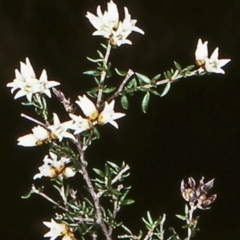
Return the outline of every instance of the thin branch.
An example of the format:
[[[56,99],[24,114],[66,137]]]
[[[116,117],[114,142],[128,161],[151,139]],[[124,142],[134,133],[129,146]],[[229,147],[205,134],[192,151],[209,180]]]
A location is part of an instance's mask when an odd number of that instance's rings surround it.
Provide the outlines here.
[[[195,205],[190,203],[190,209],[188,213],[188,219],[186,219],[188,226],[188,235],[186,239],[186,240],[190,240],[192,235],[192,227],[191,229],[193,217],[193,213],[196,209],[196,206]]]
[[[113,213],[113,218],[112,223],[109,227],[109,232],[108,230],[109,235],[112,235],[112,233],[114,225],[114,221],[116,218],[118,211],[119,213],[120,208],[119,201],[117,196],[113,195],[114,204]],[[123,185],[119,185],[117,189],[118,191],[122,191],[121,190],[123,187]]]
[[[117,182],[126,171],[130,169],[130,168],[127,164],[115,177],[111,182],[111,186],[112,185]],[[100,198],[103,194],[104,193],[108,190],[102,190],[97,193],[97,197]]]
[[[160,225],[160,231],[161,235],[160,236],[160,240],[164,240],[164,231],[163,226],[166,219],[166,214],[164,213],[161,220]]]
[[[47,196],[47,195],[42,192],[40,192],[33,184],[32,186],[31,193],[33,193],[37,194],[41,196],[58,207],[63,210],[67,212],[69,212],[69,209],[61,205],[51,198]]]
[[[29,116],[25,114],[21,113],[21,115],[20,116],[29,120],[35,123],[37,123],[37,124],[42,126],[45,127],[45,124],[37,120],[36,119]]]
[[[148,240],[153,234],[153,232],[155,228],[151,228],[148,232],[143,240]]]
[[[134,74],[134,72],[130,69],[129,69],[125,77],[117,90],[113,95],[106,100],[108,102],[110,102],[117,97],[118,97],[121,92],[128,81]]]
[[[99,224],[107,240],[111,240],[112,239],[110,235],[108,234],[108,230],[104,221],[101,210],[99,199],[96,193],[95,193],[93,185],[90,178],[86,167],[85,154],[79,141],[76,141],[74,142],[78,150],[80,157],[81,169],[83,177],[87,185],[89,191],[93,200],[96,212],[97,218],[96,223]]]
[[[106,75],[106,70],[104,70],[101,72],[100,81],[99,87],[98,91],[97,102],[96,104],[97,108],[101,108],[102,95],[103,91],[103,85]],[[109,40],[107,47],[104,59],[103,60],[103,64],[107,65],[108,60],[110,53],[111,49],[111,45]]]
[[[94,231],[92,234],[92,240],[97,240],[97,235]]]

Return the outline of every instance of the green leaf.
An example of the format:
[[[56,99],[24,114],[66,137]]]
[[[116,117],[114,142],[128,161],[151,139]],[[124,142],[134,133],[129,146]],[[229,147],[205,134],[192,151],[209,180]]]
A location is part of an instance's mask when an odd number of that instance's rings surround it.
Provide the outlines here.
[[[153,224],[153,221],[151,215],[149,211],[147,211],[147,215],[149,223],[152,224]]]
[[[161,96],[161,94],[155,90],[151,89],[150,92],[155,95],[157,96]]]
[[[186,217],[185,216],[176,214],[175,216],[180,219],[184,221],[186,220]]]
[[[100,45],[105,49],[107,49],[107,45],[106,45],[102,43]]]
[[[124,110],[125,108],[127,110],[129,106],[128,97],[127,99],[126,95],[123,95],[121,98],[121,104]]]
[[[177,70],[181,71],[182,69],[182,68],[179,63],[178,63],[175,61],[174,60],[174,64]]]
[[[121,205],[129,205],[134,203],[135,201],[132,199],[126,199],[122,201],[121,200]]]
[[[91,62],[97,63],[98,62],[102,62],[104,60],[102,59],[95,59],[88,57],[86,57],[88,61],[89,60]]]
[[[100,76],[101,74],[99,71],[95,70],[89,70],[82,73],[86,75],[96,76]]]
[[[132,234],[131,230],[124,225],[121,226],[127,233]]]
[[[96,168],[93,168],[93,170],[96,174],[100,176],[105,177],[105,174],[100,170]]]
[[[189,211],[189,208],[187,204],[185,204],[185,215],[188,215]]]
[[[97,52],[100,58],[104,59],[104,56],[101,51],[97,50]]]
[[[94,140],[95,138],[98,139],[100,138],[100,134],[97,128],[95,126],[93,129],[94,136]]]
[[[115,163],[108,161],[107,160],[107,164],[108,164],[115,169],[119,170],[119,165],[118,167]]]
[[[147,92],[144,97],[142,101],[142,110],[145,114],[149,103],[150,98],[150,94],[151,93]]]
[[[137,83],[136,78],[132,78],[134,79],[130,80],[127,86],[127,88],[137,87]]]
[[[30,191],[28,192],[24,195],[21,196],[22,199],[28,199],[32,194],[32,192]]]
[[[155,83],[158,79],[159,81],[159,79],[161,76],[161,74],[156,75],[154,78],[153,77],[151,81]]]
[[[171,84],[172,83],[168,82],[165,87],[161,95],[161,97],[165,96],[168,92],[170,90]]]
[[[111,87],[103,89],[103,92],[106,93],[110,93],[114,91],[115,91],[116,87]]]
[[[32,106],[35,105],[31,102],[22,102],[21,104],[24,106]]]
[[[142,74],[138,73],[135,72],[135,74],[140,81],[146,83],[150,83],[151,81],[148,77]]]
[[[116,73],[120,76],[124,76],[122,77],[126,76],[126,72],[124,71],[118,70],[116,67],[115,69]]]
[[[185,69],[189,70],[187,71],[192,71],[190,70],[194,69],[195,65],[191,65],[186,68]]]

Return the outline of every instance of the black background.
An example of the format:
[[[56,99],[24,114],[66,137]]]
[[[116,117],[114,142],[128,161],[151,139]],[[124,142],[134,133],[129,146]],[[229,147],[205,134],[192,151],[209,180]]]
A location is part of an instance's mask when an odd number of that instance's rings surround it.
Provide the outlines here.
[[[113,51],[110,59],[114,65],[122,69],[132,68],[151,77],[171,68],[174,60],[186,66],[194,63],[194,53],[198,38],[209,41],[210,54],[216,47],[220,47],[220,58],[232,58],[231,62],[224,67],[226,74],[184,79],[174,84],[169,94],[165,98],[152,97],[147,115],[142,113],[140,108],[141,94],[130,98],[130,107],[126,117],[118,121],[120,130],[116,130],[109,125],[101,128],[101,139],[95,142],[87,154],[90,165],[102,167],[106,160],[119,162],[126,161],[131,166],[131,176],[128,183],[133,185],[131,196],[137,203],[122,210],[118,219],[126,220],[128,226],[136,231],[142,225],[141,218],[149,209],[155,217],[164,212],[167,214],[167,227],[174,225],[179,231],[181,222],[174,217],[174,213],[183,213],[184,204],[179,189],[181,179],[191,176],[198,180],[203,176],[208,180],[215,178],[215,185],[211,193],[217,193],[218,197],[211,210],[197,212],[201,215],[199,226],[201,230],[195,239],[238,239],[240,223],[239,215],[240,155],[239,151],[240,137],[240,86],[239,82],[240,12],[240,2],[236,0],[221,1],[209,0],[168,0],[154,1],[132,0],[117,0],[117,5],[123,18],[123,7],[127,6],[133,18],[138,20],[137,25],[145,31],[145,36],[135,33],[130,36],[133,46],[124,45]],[[44,67],[47,71],[50,78],[61,82],[61,90],[74,100],[94,85],[92,78],[82,75],[83,71],[95,67],[86,60],[86,56],[95,57],[101,38],[90,36],[94,30],[85,17],[87,11],[95,13],[97,5],[101,4],[103,10],[107,1],[79,0],[0,0],[0,46],[1,106],[1,175],[0,214],[1,218],[0,239],[25,239],[42,239],[47,230],[40,222],[49,220],[54,212],[49,203],[37,196],[24,201],[20,198],[31,186],[33,176],[37,171],[47,150],[44,146],[37,148],[21,148],[16,145],[16,139],[29,132],[33,124],[19,117],[21,112],[32,114],[30,110],[20,106],[20,100],[15,101],[5,85],[14,79],[14,68],[19,68],[19,61],[24,61],[25,57],[29,57],[38,77]],[[61,107],[58,103],[51,105],[55,112]],[[121,78],[111,79],[112,83],[120,82]],[[116,110],[123,111],[117,101]]]

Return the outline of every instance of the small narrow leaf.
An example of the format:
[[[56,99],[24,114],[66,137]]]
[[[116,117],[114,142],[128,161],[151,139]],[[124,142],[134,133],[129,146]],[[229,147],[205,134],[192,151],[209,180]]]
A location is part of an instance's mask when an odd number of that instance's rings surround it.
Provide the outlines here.
[[[135,72],[136,75],[138,79],[142,82],[146,83],[150,83],[150,79],[146,76],[142,74],[138,73]]]
[[[147,92],[144,97],[142,101],[142,110],[145,114],[149,103],[150,98],[150,94],[151,93]]]
[[[187,204],[185,204],[185,215],[188,215],[189,211],[189,208]]]
[[[129,205],[134,203],[135,201],[132,199],[126,199],[122,201],[121,204],[122,205]]]
[[[21,196],[22,199],[28,199],[32,194],[32,192],[30,191],[24,195]]]
[[[101,43],[100,45],[105,49],[107,49],[107,46],[106,45]]]
[[[174,64],[177,70],[181,71],[182,69],[182,68],[179,63],[178,63],[175,61],[174,60]]]
[[[100,76],[100,72],[96,70],[91,70],[83,72],[83,74],[88,75],[96,76]]]
[[[159,81],[159,79],[161,76],[161,74],[159,74],[155,76],[151,81],[155,83],[158,79]]]
[[[96,168],[93,168],[93,170],[96,174],[100,176],[105,177],[105,174],[100,170]]]
[[[119,169],[119,165],[118,167],[115,163],[108,161],[107,160],[107,164],[108,164],[115,169],[119,170],[117,169]]]
[[[121,98],[121,104],[124,110],[125,108],[127,110],[129,106],[128,97],[127,99],[126,95],[123,95]]]
[[[180,219],[184,221],[186,220],[186,217],[185,216],[176,214],[175,216]]]
[[[124,225],[120,226],[127,232],[130,234],[132,234],[131,230]]]
[[[165,96],[168,92],[170,90],[171,84],[172,83],[168,82],[165,87],[161,95],[161,97]]]
[[[124,71],[118,70],[116,67],[115,69],[116,73],[120,76],[126,76],[126,72]]]
[[[151,215],[149,211],[147,211],[147,215],[149,223],[152,224],[153,224],[153,221]]]
[[[89,60],[91,62],[97,63],[98,62],[102,62],[104,60],[102,59],[95,59],[88,57],[86,57],[88,61]]]
[[[101,51],[97,50],[97,52],[100,58],[104,59],[104,56]]]

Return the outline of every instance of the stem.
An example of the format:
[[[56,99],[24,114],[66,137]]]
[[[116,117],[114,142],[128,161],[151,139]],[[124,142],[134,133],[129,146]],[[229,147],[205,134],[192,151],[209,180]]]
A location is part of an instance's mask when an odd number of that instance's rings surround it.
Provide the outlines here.
[[[21,113],[21,115],[20,116],[29,120],[35,123],[37,123],[37,124],[42,126],[45,127],[45,124],[29,116],[25,114]]]
[[[114,99],[119,96],[119,95],[123,89],[125,85],[128,81],[134,74],[134,72],[130,69],[129,69],[126,76],[125,77],[117,90],[112,96],[107,99],[107,102],[110,102]]]
[[[115,178],[111,181],[111,185],[112,185],[119,180],[124,173],[131,168],[127,165],[115,176]],[[102,195],[102,194],[106,192],[108,190],[101,190],[103,191],[99,191],[97,194],[97,196],[99,199]]]
[[[103,85],[106,75],[106,70],[104,70],[101,72],[100,81],[98,93],[96,106],[98,107],[96,108],[101,108],[102,95],[103,91]],[[111,49],[111,45],[109,40],[107,47],[104,59],[103,60],[103,65],[107,65],[108,60],[110,53]]]
[[[192,224],[193,217],[193,213],[196,209],[196,205],[195,207],[194,204],[190,203],[190,209],[188,213],[188,217],[187,221],[188,227],[188,235],[186,240],[190,240],[191,239],[192,231],[192,226],[191,228]]]
[[[65,207],[62,206],[51,198],[47,196],[47,195],[42,192],[41,192],[37,189],[36,188],[33,184],[32,187],[31,192],[37,194],[41,196],[58,207],[63,210],[67,212],[69,212],[69,209]]]
[[[83,177],[86,183],[91,196],[93,200],[96,212],[97,218],[96,223],[99,224],[107,240],[112,240],[111,236],[109,235],[108,230],[105,223],[104,222],[102,214],[100,205],[99,198],[96,193],[95,194],[94,188],[88,173],[85,162],[85,153],[82,149],[82,147],[78,140],[74,142],[77,148],[80,155],[81,170],[82,172]]]
[[[164,231],[163,226],[166,219],[166,214],[163,214],[160,224],[160,231],[161,235],[160,236],[160,240],[164,240]]]

